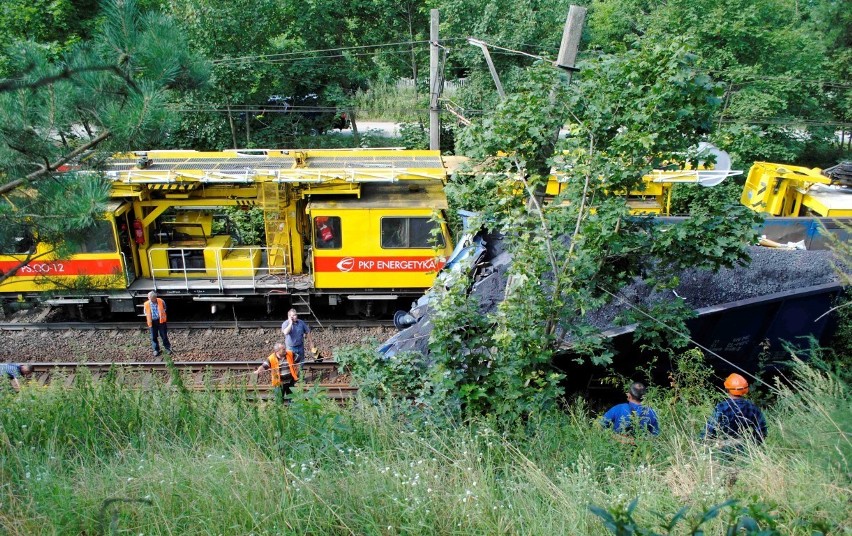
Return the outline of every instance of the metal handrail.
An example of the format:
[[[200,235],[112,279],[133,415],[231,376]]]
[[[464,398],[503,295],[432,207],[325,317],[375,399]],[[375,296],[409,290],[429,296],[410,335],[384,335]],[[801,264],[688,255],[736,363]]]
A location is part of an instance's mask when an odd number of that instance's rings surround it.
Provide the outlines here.
[[[224,293],[224,282],[228,271],[243,271],[246,267],[239,267],[229,268],[222,266],[222,259],[232,252],[248,250],[250,259],[255,251],[266,252],[266,262],[262,261],[259,267],[252,266],[252,288],[256,293],[258,278],[263,276],[258,274],[271,275],[272,270],[289,275],[290,271],[285,267],[278,266],[270,268],[268,264],[269,252],[273,250],[282,250],[281,246],[240,246],[219,249],[224,254],[216,255],[215,260],[215,276],[219,291]],[[147,251],[148,266],[151,276],[154,289],[157,289],[157,273],[163,272],[167,274],[178,273],[182,274],[186,290],[189,290],[189,273],[204,273],[208,272],[208,267],[198,268],[187,268],[184,255],[189,251],[202,251],[206,248],[194,247],[181,247],[179,248],[163,248],[155,251],[165,252],[167,259],[170,252],[179,252],[182,260],[184,260],[182,268],[174,269],[170,266],[166,268],[154,268],[152,260],[152,250]],[[288,258],[285,251],[284,259]],[[165,278],[161,275],[160,280]]]

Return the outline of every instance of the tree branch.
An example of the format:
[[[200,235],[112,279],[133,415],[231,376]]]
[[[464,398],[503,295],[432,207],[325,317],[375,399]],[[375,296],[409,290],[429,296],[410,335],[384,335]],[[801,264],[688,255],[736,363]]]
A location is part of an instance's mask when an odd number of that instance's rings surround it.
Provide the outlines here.
[[[111,131],[107,130],[88,142],[50,164],[46,164],[40,165],[39,169],[20,179],[14,180],[0,186],[0,195],[5,194],[23,185],[43,178],[60,167],[86,151],[96,146],[105,140],[111,135]]]
[[[77,74],[86,72],[103,71],[109,71],[126,80],[129,81],[125,75],[117,66],[111,65],[105,65],[101,66],[96,66],[84,67],[73,69],[65,68],[57,74],[41,78],[33,82],[26,83],[12,80],[6,80],[0,81],[0,93],[24,89],[36,89],[44,86],[51,85],[61,80],[68,79]],[[135,88],[135,83],[130,85]]]

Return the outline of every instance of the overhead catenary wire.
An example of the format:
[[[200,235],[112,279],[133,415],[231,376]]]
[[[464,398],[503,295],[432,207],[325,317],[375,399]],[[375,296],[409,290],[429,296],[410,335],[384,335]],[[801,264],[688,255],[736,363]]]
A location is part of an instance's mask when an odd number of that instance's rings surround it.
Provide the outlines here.
[[[319,56],[317,55],[332,52],[344,52],[356,50],[375,49],[416,45],[428,45],[430,40],[413,40],[411,41],[393,42],[368,45],[359,45],[322,49],[318,49],[268,54],[247,55],[230,58],[220,58],[212,60],[212,64],[216,65],[245,62],[272,63],[276,63],[282,61],[295,61],[299,59],[326,57],[341,57],[353,55],[336,54],[328,56]],[[441,43],[452,41],[464,40],[464,38],[452,38],[448,39],[441,39]],[[410,53],[412,49],[408,48],[398,52]],[[374,53],[357,53],[357,55],[374,55]]]

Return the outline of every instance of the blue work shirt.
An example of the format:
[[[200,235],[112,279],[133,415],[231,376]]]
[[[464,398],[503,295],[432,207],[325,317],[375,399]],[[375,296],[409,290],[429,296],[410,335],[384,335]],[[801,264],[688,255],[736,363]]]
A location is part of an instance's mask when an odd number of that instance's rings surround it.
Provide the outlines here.
[[[615,406],[608,410],[601,419],[601,423],[604,427],[613,428],[616,433],[629,435],[634,433],[633,427],[633,423],[638,421],[639,425],[653,435],[659,435],[659,426],[656,414],[653,409],[631,402],[627,402]]]
[[[0,373],[5,374],[9,380],[16,379],[21,379],[22,375],[20,369],[20,365],[14,364],[2,364],[0,367]]]
[[[309,325],[300,319],[297,319],[294,324],[291,330],[285,337],[285,341],[286,349],[293,350],[302,350],[304,343],[304,337],[311,331]],[[282,330],[288,326],[291,321],[288,319],[282,323]]]
[[[765,439],[767,432],[767,427],[765,419],[760,409],[751,401],[741,398],[728,398],[717,405],[701,437],[713,438],[720,436],[732,439],[745,439],[751,436],[759,445]]]

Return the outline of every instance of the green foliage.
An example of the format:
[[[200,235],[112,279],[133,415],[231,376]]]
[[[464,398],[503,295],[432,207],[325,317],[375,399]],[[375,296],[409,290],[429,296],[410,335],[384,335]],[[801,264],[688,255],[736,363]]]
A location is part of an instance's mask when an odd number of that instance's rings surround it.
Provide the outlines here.
[[[71,47],[74,43],[90,38],[96,26],[98,0],[6,0],[0,8],[0,50],[5,49],[17,40],[31,40],[40,44],[52,56],[56,57]],[[11,59],[0,53],[0,78],[10,74],[7,70]]]
[[[179,392],[174,386],[141,391],[133,378],[117,371],[95,382],[79,373],[70,388],[60,381],[47,388],[27,381],[19,395],[0,389],[0,477],[4,485],[0,524],[8,534],[99,534],[103,501],[114,497],[151,502],[113,504],[106,514],[120,532],[156,534],[221,533],[224,527],[233,533],[384,534],[606,534],[608,520],[589,512],[590,505],[604,505],[611,520],[638,533],[683,534],[696,527],[706,534],[750,533],[751,527],[797,536],[842,533],[848,522],[850,447],[846,435],[852,406],[846,384],[801,365],[791,375],[792,384],[780,385],[777,405],[766,410],[771,432],[764,446],[747,451],[738,461],[734,478],[695,438],[708,413],[682,399],[667,405],[666,391],[660,392],[661,436],[633,446],[617,443],[579,400],[562,411],[544,412],[501,430],[496,417],[438,426],[428,413],[417,416],[416,408],[407,414],[357,402],[344,410],[324,399],[312,388],[297,390],[290,406],[248,400],[244,391]]]
[[[813,146],[830,147],[839,145],[833,135],[840,123],[848,122],[852,91],[831,82],[848,79],[851,66],[848,38],[852,20],[839,2],[820,2],[801,4],[784,0],[678,0],[658,4],[642,0],[596,0],[590,7],[589,27],[590,47],[608,52],[620,52],[635,39],[668,40],[674,31],[686,37],[707,73],[725,84],[724,105],[714,117],[720,128],[714,137],[719,146],[731,154],[737,168],[758,160],[793,162],[813,151]],[[826,167],[833,160],[812,163]],[[693,20],[702,20],[701,24],[683,24]]]
[[[429,109],[428,92],[423,92],[416,86],[401,86],[394,81],[385,82],[379,81],[371,84],[369,88],[356,90],[352,100],[358,111],[357,119],[363,121],[393,121],[403,123],[412,123],[412,111]],[[422,112],[418,117],[419,122],[428,122],[428,115]]]
[[[712,383],[714,377],[714,373],[707,363],[701,350],[693,347],[676,356],[673,360],[673,367],[669,374],[670,386],[671,390],[667,394],[675,403],[682,404],[700,406],[713,399],[711,393],[717,392]]]
[[[258,207],[225,207],[224,212],[231,231],[238,239],[239,245],[255,245],[265,243],[265,226],[263,210]]]
[[[371,44],[400,43],[424,39],[428,33],[427,10],[423,4],[380,1],[339,3],[327,0],[309,3],[293,1],[241,0],[224,3],[210,0],[166,1],[168,11],[181,21],[193,46],[216,60],[213,71],[214,84],[207,91],[187,97],[183,127],[171,142],[181,147],[230,147],[238,137],[237,145],[248,147],[291,147],[293,137],[321,131],[310,119],[318,110],[300,109],[285,113],[263,112],[271,96],[300,97],[311,94],[319,95],[319,106],[333,113],[349,109],[357,93],[366,90],[373,82],[388,85],[426,64],[428,58],[425,47],[404,46],[393,48],[366,46]],[[228,108],[233,105],[246,107],[250,111],[230,114]],[[215,113],[197,114],[214,108]],[[235,123],[232,134],[229,116]]]
[[[757,536],[780,536],[784,533],[777,530],[777,524],[767,506],[760,504],[740,506],[734,499],[707,508],[692,519],[687,519],[688,507],[683,507],[669,519],[660,519],[655,528],[665,532],[657,532],[653,529],[644,527],[642,523],[634,519],[633,513],[638,503],[638,498],[625,505],[617,505],[607,509],[596,506],[590,506],[591,512],[603,520],[605,527],[613,534],[620,536],[662,536],[666,534],[672,534],[676,526],[683,520],[689,525],[685,533],[694,536],[702,536],[706,533],[703,527],[728,509],[727,521],[721,533],[730,536],[740,535]]]
[[[528,71],[528,79],[478,123],[461,133],[458,150],[476,158],[470,172],[458,174],[447,190],[453,204],[488,214],[488,225],[502,233],[513,260],[504,302],[486,321],[467,295],[467,283],[458,279],[456,288],[438,289],[431,352],[446,369],[435,369],[442,375],[440,394],[468,410],[515,417],[536,413],[556,400],[559,375],[548,370],[551,354],[565,344],[596,363],[606,363],[611,355],[603,349],[590,314],[617,296],[618,290],[641,276],[652,291],[667,291],[677,285],[676,275],[685,268],[713,270],[748,262],[744,245],[754,241],[753,216],[746,209],[725,204],[696,207],[693,217],[680,223],[660,226],[652,218],[630,217],[623,192],[638,188],[643,175],[660,165],[697,165],[698,155],[690,147],[713,127],[710,119],[719,102],[720,89],[698,66],[685,41],[675,38],[665,42],[640,41],[624,54],[602,56],[586,63],[576,86],[568,88],[551,67],[540,65]],[[626,320],[640,323],[635,335],[654,349],[684,345],[685,321],[692,313],[680,300],[668,298]],[[541,207],[539,194],[552,167],[569,179],[562,192],[550,206]],[[572,133],[552,158],[557,131],[571,109]]]
[[[157,145],[168,130],[171,120],[167,103],[173,92],[199,86],[207,77],[206,64],[189,51],[173,20],[155,13],[140,13],[134,0],[104,2],[101,22],[91,40],[78,42],[58,56],[30,41],[14,40],[3,52],[11,77],[0,86],[0,193],[9,194],[3,199],[0,217],[19,226],[22,221],[40,238],[49,242],[74,241],[72,230],[82,234],[102,211],[108,188],[99,178],[71,173],[59,179],[55,169],[80,154],[87,154],[89,163],[96,164],[106,153]],[[21,234],[4,233],[7,241],[0,246],[8,252],[9,241]]]
[[[714,187],[704,187],[697,184],[679,184],[672,189],[671,210],[671,215],[687,215],[700,210],[712,210],[716,207],[729,207],[734,208],[739,206],[743,187],[743,181],[730,179]]]
[[[335,351],[335,358],[340,364],[341,369],[350,371],[357,384],[360,395],[373,400],[402,398],[419,393],[423,389],[422,379],[428,368],[421,355],[414,352],[401,352],[387,358],[371,347],[345,347]]]

